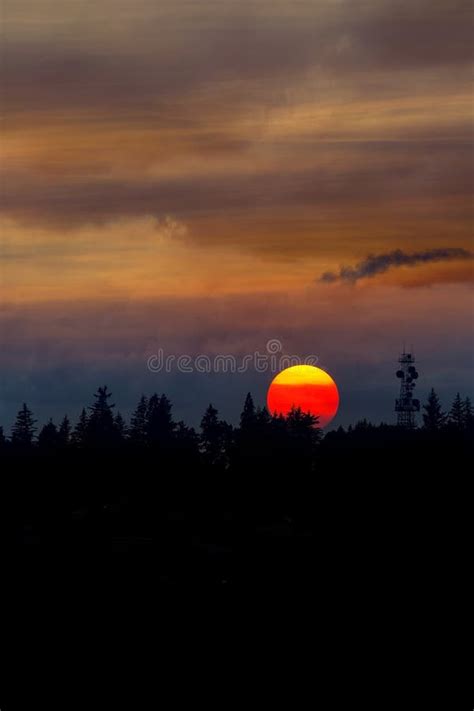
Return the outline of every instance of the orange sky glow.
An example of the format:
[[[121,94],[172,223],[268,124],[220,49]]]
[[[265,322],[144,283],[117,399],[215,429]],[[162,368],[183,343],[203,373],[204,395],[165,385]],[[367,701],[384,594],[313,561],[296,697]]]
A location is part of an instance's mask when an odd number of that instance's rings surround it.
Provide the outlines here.
[[[157,333],[179,353],[191,342],[195,351],[262,346],[257,330],[286,342],[288,348],[316,352],[331,371],[343,354],[358,354],[352,367],[371,362],[382,341],[395,355],[403,338],[417,340],[426,357],[435,357],[431,344],[443,341],[463,354],[447,356],[439,370],[454,389],[472,330],[472,167],[471,8],[469,2],[439,3],[428,0],[200,0],[2,0],[2,85],[0,318],[5,327],[0,363],[28,360],[29,366],[13,383],[34,375],[49,353],[48,367],[65,366],[78,358],[128,363],[133,357],[140,359]],[[465,257],[394,266],[349,283],[323,283],[320,276],[362,263],[369,255],[424,252],[455,247],[465,251]],[[101,313],[121,314],[97,327],[88,324]],[[60,340],[63,355],[55,355]]]

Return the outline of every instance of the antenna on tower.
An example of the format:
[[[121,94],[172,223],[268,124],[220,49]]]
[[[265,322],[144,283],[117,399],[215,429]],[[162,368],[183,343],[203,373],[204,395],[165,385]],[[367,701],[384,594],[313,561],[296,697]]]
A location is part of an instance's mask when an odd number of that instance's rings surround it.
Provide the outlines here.
[[[399,397],[395,403],[395,410],[397,413],[397,422],[398,426],[406,428],[414,428],[416,424],[415,413],[420,412],[420,404],[419,400],[413,398],[413,391],[416,385],[416,381],[418,377],[418,373],[415,366],[415,358],[413,352],[413,344],[411,347],[411,353],[405,353],[405,342],[403,345],[403,351],[398,360],[400,367],[395,376],[401,380]]]

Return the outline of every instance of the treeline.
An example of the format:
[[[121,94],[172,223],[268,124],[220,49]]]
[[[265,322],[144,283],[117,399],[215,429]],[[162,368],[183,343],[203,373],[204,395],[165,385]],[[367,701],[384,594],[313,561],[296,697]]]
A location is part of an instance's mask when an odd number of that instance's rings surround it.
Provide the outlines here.
[[[364,420],[347,429],[341,428],[324,435],[318,427],[318,418],[295,408],[287,417],[269,414],[266,408],[256,407],[250,393],[246,397],[238,428],[220,418],[217,409],[210,403],[202,418],[199,431],[173,418],[171,401],[164,394],[142,395],[128,423],[118,410],[116,413],[108,387],[98,387],[92,406],[84,407],[74,427],[66,414],[58,426],[51,420],[39,430],[33,412],[24,404],[18,413],[8,439],[0,426],[0,454],[14,456],[36,454],[54,456],[67,452],[108,451],[134,454],[158,452],[191,462],[224,470],[251,459],[258,460],[270,455],[285,458],[290,455],[309,466],[313,464],[319,452],[336,448],[382,446],[391,442],[423,443],[429,438],[470,440],[474,429],[474,416],[471,401],[457,394],[449,410],[445,412],[435,391],[431,391],[423,410],[421,428],[410,431],[386,424],[374,425]]]
[[[103,386],[73,425],[66,416],[58,425],[50,421],[40,429],[26,404],[20,409],[9,438],[2,437],[0,461],[0,515],[13,568],[19,563],[31,580],[44,578],[46,565],[51,579],[63,574],[64,564],[74,564],[77,575],[95,589],[97,571],[116,571],[121,583],[142,576],[143,590],[158,581],[185,584],[238,581],[309,584],[315,572],[334,584],[334,595],[346,590],[348,582],[376,572],[379,585],[381,568],[387,560],[387,585],[393,585],[393,563],[398,557],[401,537],[406,536],[402,565],[413,556],[413,575],[419,569],[419,556],[412,553],[421,511],[440,511],[436,496],[445,501],[451,480],[459,492],[467,467],[455,465],[470,458],[474,414],[469,400],[457,396],[449,411],[444,411],[434,391],[424,406],[422,425],[413,430],[362,421],[346,429],[341,428],[322,434],[315,417],[294,409],[287,418],[270,415],[266,409],[256,407],[250,394],[246,397],[238,426],[229,425],[210,404],[196,430],[174,419],[170,400],[164,395],[142,396],[128,422],[117,412],[108,388]]]
[[[321,431],[317,426],[317,418],[298,409],[293,410],[288,417],[270,416],[266,408],[256,407],[250,393],[246,397],[238,428],[219,418],[218,410],[210,403],[203,416],[198,431],[173,418],[171,401],[164,394],[148,397],[142,395],[128,423],[119,412],[116,412],[108,387],[98,387],[92,406],[83,409],[74,428],[66,415],[58,426],[51,420],[39,430],[33,414],[25,403],[19,412],[8,440],[0,433],[0,450],[3,454],[15,457],[29,455],[56,457],[70,454],[86,456],[88,452],[108,454],[159,459],[162,465],[172,460],[181,465],[224,470],[247,459],[263,457],[272,453],[291,453],[309,466],[321,437]]]

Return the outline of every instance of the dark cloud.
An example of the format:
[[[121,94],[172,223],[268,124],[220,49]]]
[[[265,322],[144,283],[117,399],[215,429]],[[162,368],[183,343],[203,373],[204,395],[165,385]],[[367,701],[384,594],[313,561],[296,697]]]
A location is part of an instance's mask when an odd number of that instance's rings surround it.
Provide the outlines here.
[[[175,99],[208,86],[235,83],[232,105],[271,102],[277,93],[279,102],[286,102],[286,90],[309,70],[321,71],[329,82],[350,83],[352,91],[372,85],[371,74],[398,71],[468,65],[471,59],[471,39],[472,11],[470,3],[464,1],[445,3],[426,0],[323,3],[270,3],[259,2],[200,3],[197,10],[187,2],[175,1],[173,10],[158,14],[151,3],[137,3],[136,11],[110,22],[110,32],[97,35],[97,16],[100,10],[89,9],[90,20],[83,25],[57,25],[50,6],[51,31],[44,32],[48,19],[48,6],[44,7],[40,33],[20,33],[28,24],[18,25],[17,32],[4,32],[0,81],[4,111],[87,109],[91,110],[156,111]]]
[[[407,266],[415,266],[423,264],[453,260],[470,260],[474,258],[474,253],[462,248],[438,248],[411,253],[406,253],[399,249],[385,254],[370,255],[354,267],[341,267],[338,273],[326,272],[317,280],[324,283],[342,282],[355,283],[360,279],[373,277],[392,268]]]
[[[330,160],[326,159],[323,165],[317,163],[324,146],[317,142],[306,144],[297,150],[306,152],[306,160],[314,155],[314,168],[300,169],[297,161],[286,169],[240,174],[229,165],[226,173],[217,175],[202,173],[166,178],[117,178],[75,174],[74,167],[63,175],[36,175],[29,171],[5,170],[2,189],[2,211],[5,215],[25,222],[55,226],[61,229],[89,223],[100,223],[119,217],[150,215],[160,218],[170,213],[190,220],[197,216],[214,216],[256,215],[259,210],[274,210],[276,214],[303,206],[315,210],[338,206],[341,215],[348,217],[356,206],[366,205],[374,209],[397,199],[428,198],[446,199],[452,196],[468,196],[472,182],[472,161],[465,142],[376,142],[360,143],[350,148],[345,143],[330,145]],[[241,234],[242,243],[255,240],[255,235]],[[284,153],[280,160],[284,163]]]
[[[4,32],[0,82],[6,127],[12,129],[14,148],[2,171],[2,213],[26,224],[64,228],[131,216],[175,214],[192,222],[194,217],[257,216],[258,212],[274,211],[276,227],[286,211],[337,209],[348,220],[357,205],[377,206],[400,200],[466,198],[472,185],[472,161],[467,145],[471,129],[465,106],[452,98],[465,90],[464,68],[470,55],[469,3],[388,0],[325,2],[242,0],[156,2],[149,0],[66,3],[55,0],[5,0],[8,32]],[[297,117],[308,101],[309,116],[300,131],[291,125],[293,108]],[[241,236],[242,244],[258,244],[258,238],[249,232]],[[223,161],[215,174],[206,159]],[[398,97],[408,97],[414,104],[397,104]],[[323,118],[310,114],[314,107],[323,109]],[[49,129],[43,134],[30,134],[40,126]],[[385,106],[385,97],[395,97],[395,103]],[[348,121],[339,126],[347,105]],[[193,239],[197,231],[190,228],[187,239]],[[109,140],[118,124],[117,140]],[[167,176],[161,165],[171,166]],[[27,147],[21,153],[22,136]]]
[[[430,66],[470,64],[472,57],[472,4],[467,0],[456,0],[444,3],[430,0],[377,0],[358,7],[358,3],[351,3],[355,19],[352,36],[355,45],[351,61],[370,64],[377,69],[421,68]]]
[[[248,19],[243,23],[193,33],[188,30],[174,31],[174,42],[162,43],[162,27],[152,46],[138,42],[134,53],[124,52],[120,46],[89,48],[78,46],[47,45],[43,41],[9,45],[4,48],[0,78],[6,110],[16,111],[33,110],[77,110],[83,108],[96,111],[131,110],[136,113],[166,109],[168,104],[213,84],[218,90],[223,83],[239,82],[233,94],[234,109],[241,103],[259,99],[248,90],[252,81],[263,82],[279,76],[290,78],[315,63],[315,49],[326,41],[317,27],[279,27],[253,26]],[[174,113],[173,119],[192,121],[192,114],[186,116],[187,107],[182,107],[181,116]]]

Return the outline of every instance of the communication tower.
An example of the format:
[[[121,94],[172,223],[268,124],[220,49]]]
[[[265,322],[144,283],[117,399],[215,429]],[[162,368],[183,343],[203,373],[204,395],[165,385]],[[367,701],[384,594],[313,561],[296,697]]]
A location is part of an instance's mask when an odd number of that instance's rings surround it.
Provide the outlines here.
[[[397,425],[406,428],[414,428],[416,423],[414,414],[420,411],[420,404],[419,400],[413,398],[413,391],[416,385],[416,381],[418,377],[418,373],[415,367],[415,358],[413,354],[405,352],[405,347],[398,360],[400,367],[395,374],[400,380],[400,394],[395,404],[395,410],[397,413]]]

